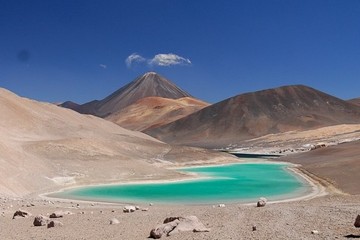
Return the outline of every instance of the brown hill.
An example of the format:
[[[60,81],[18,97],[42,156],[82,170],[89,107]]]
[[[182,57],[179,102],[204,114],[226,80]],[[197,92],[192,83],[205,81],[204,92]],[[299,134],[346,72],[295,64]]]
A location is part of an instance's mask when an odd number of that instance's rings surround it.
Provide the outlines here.
[[[155,127],[161,126],[179,119],[197,111],[209,105],[209,104],[199,100],[190,97],[186,97],[177,99],[173,99],[157,97],[148,97],[142,99],[131,105],[123,109],[116,113],[109,115],[106,119],[115,123],[122,127],[132,130],[142,131],[148,129]]]
[[[348,100],[349,103],[355,104],[359,106],[360,106],[360,98],[356,98]]]
[[[83,115],[67,109],[48,103],[43,103],[20,97],[4,89],[0,89],[0,188],[0,194],[14,195],[18,196],[33,193],[54,190],[67,186],[135,180],[156,179],[165,179],[183,177],[183,174],[164,168],[168,166],[173,166],[190,162],[235,160],[224,155],[200,149],[179,147],[172,147],[142,133],[124,129],[108,121],[89,115]]]
[[[319,91],[312,88],[300,85],[294,86],[288,86],[239,95],[210,106],[177,121],[160,127],[151,129],[145,132],[150,135],[169,143],[193,145],[211,147],[219,147],[272,133],[284,132],[294,130],[301,130],[312,129],[325,126],[347,123],[360,123],[360,110],[357,106]]]
[[[67,101],[62,103],[56,104],[56,105],[66,108],[73,109],[71,110],[79,111],[76,109],[78,109],[80,105],[74,102],[70,101]]]
[[[281,160],[298,164],[301,164],[304,169],[319,177],[324,179],[346,192],[352,194],[360,194],[360,189],[359,185],[360,181],[360,141],[356,141],[354,142],[341,144],[304,153],[284,157],[279,160]]]
[[[182,90],[173,83],[165,78],[154,72],[148,72],[116,91],[107,97],[101,100],[96,100],[86,103],[82,105],[76,106],[74,108],[70,105],[63,106],[85,114],[90,114],[101,117],[106,117],[113,113],[117,112],[143,98],[152,96],[156,96],[165,98],[176,99],[184,97],[191,97],[191,95],[186,92]]]

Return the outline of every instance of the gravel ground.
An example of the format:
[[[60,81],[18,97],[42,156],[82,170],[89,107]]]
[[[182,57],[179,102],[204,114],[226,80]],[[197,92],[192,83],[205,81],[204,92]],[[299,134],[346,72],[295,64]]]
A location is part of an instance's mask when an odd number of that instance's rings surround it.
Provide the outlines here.
[[[122,213],[123,205],[117,204],[84,203],[68,202],[40,200],[13,200],[1,198],[0,235],[0,239],[143,239],[148,238],[150,230],[155,226],[163,221],[166,217],[196,215],[207,227],[211,228],[211,232],[198,233],[188,232],[175,234],[164,239],[281,239],[335,239],[360,238],[360,229],[356,229],[353,225],[355,218],[360,212],[360,195],[354,196],[334,194],[307,200],[268,204],[262,208],[258,208],[254,205],[228,204],[224,207],[209,205],[194,206],[168,205],[139,206],[150,209],[146,211],[136,211],[132,213]],[[34,217],[39,214],[48,215],[57,210],[68,210],[75,214],[65,216],[59,219],[64,226],[47,229],[46,226],[38,227],[33,226]],[[19,208],[31,212],[34,216],[18,219],[12,219],[13,213]],[[110,225],[109,220],[114,217],[119,220],[120,224]],[[312,234],[311,230],[317,230],[319,234]],[[257,231],[252,231],[253,224],[257,227]],[[27,207],[31,202],[34,206]]]

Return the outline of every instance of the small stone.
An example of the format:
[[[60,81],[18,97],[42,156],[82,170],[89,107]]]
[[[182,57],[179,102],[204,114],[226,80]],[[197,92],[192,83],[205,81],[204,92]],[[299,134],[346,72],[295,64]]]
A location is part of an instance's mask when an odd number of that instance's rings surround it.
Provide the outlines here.
[[[141,211],[148,211],[150,209],[146,208],[142,208]]]
[[[110,221],[110,225],[120,224],[118,223],[120,223],[118,219],[114,218],[113,217]]]
[[[149,206],[153,206],[153,203],[149,203]]]
[[[126,213],[136,212],[134,211],[136,210],[135,206],[126,206],[123,208],[123,212]]]
[[[319,231],[317,230],[312,230],[311,233],[314,234],[319,234]]]
[[[47,225],[50,222],[50,218],[47,217],[42,215],[39,215],[35,217],[33,224],[35,226],[43,226]]]
[[[22,210],[19,209],[19,210],[14,213],[13,218],[13,219],[22,217],[23,218],[28,218],[26,217],[32,216],[32,214],[26,211]]]
[[[64,226],[63,225],[63,223],[59,221],[53,220],[54,221],[50,221],[47,226],[47,228],[58,227]]]
[[[225,206],[225,204],[219,204],[218,207],[224,208]]]
[[[357,215],[356,219],[355,220],[354,225],[356,228],[360,228],[360,215]]]
[[[257,205],[257,207],[264,207],[266,205],[267,201],[267,199],[263,197],[262,197],[258,200]]]
[[[252,227],[252,231],[256,231],[257,229],[256,225],[253,225]]]
[[[140,210],[140,207],[139,206],[135,206],[136,211],[137,210]]]

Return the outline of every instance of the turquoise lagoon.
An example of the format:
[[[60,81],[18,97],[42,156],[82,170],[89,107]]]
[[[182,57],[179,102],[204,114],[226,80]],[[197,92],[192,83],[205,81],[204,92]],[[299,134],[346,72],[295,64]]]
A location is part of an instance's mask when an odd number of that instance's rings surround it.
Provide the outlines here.
[[[111,185],[103,185],[77,188],[63,191],[52,195],[54,197],[98,201],[130,203],[147,203],[152,202],[166,204],[204,204],[238,202],[249,202],[263,196],[271,200],[277,200],[296,197],[303,195],[311,190],[310,184],[306,181],[288,170],[289,165],[285,164],[261,163],[243,163],[239,164],[234,164],[215,166],[182,168],[178,171],[200,175],[200,179],[160,183],[142,183]]]

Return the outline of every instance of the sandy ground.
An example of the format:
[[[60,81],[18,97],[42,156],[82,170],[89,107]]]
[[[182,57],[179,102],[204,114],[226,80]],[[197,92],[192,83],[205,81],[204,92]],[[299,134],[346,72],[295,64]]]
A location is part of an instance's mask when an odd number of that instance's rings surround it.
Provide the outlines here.
[[[147,212],[139,211],[132,213],[122,213],[123,206],[119,204],[100,204],[80,203],[78,208],[76,203],[55,201],[51,202],[44,200],[22,200],[18,201],[1,199],[2,216],[0,216],[0,239],[146,239],[151,229],[167,217],[174,216],[181,216],[196,215],[207,227],[211,228],[211,232],[199,233],[186,232],[163,238],[168,239],[306,239],[344,239],[348,236],[360,237],[360,230],[353,226],[356,214],[360,213],[360,196],[329,195],[307,200],[269,204],[262,208],[255,207],[255,203],[251,205],[230,204],[223,208],[211,205],[191,206],[176,205],[172,206],[157,205],[149,206],[139,206],[149,208]],[[64,225],[60,227],[48,229],[44,227],[33,227],[33,217],[18,219],[12,219],[13,212],[19,207],[30,212],[34,215],[41,214],[49,214],[57,210],[70,210],[73,214],[59,219]],[[120,221],[119,225],[110,225],[109,220],[114,217]],[[257,231],[252,231],[252,225],[257,225]],[[318,230],[319,234],[312,234],[311,230]],[[33,203],[35,206],[25,207],[29,203]]]
[[[281,239],[335,239],[360,238],[360,229],[356,229],[353,225],[355,218],[360,212],[360,195],[349,195],[336,190],[326,181],[315,182],[317,196],[312,196],[305,199],[270,203],[262,208],[257,208],[256,203],[244,204],[226,204],[225,208],[217,205],[184,205],[144,204],[138,206],[149,209],[145,211],[138,210],[133,213],[123,213],[123,204],[89,202],[56,199],[26,198],[13,199],[4,197],[0,198],[0,239],[147,239],[151,229],[168,217],[196,215],[211,231],[210,232],[198,233],[189,232],[179,233],[162,239]],[[53,212],[58,210],[71,211],[73,215],[66,215],[59,219],[64,225],[60,227],[48,229],[44,226],[40,227],[33,226],[34,217],[40,214],[48,216]],[[29,211],[34,216],[18,219],[12,219],[13,213],[19,209]],[[115,217],[121,222],[116,225],[110,225],[109,220]],[[251,229],[254,225],[258,228],[255,232]],[[312,230],[317,230],[318,234],[312,234]]]

